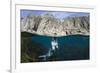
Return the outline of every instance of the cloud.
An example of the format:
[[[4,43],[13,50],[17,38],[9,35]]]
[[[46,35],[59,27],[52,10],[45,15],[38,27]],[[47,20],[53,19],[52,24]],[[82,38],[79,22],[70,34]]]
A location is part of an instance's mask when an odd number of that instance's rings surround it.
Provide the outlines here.
[[[52,12],[53,15],[57,18],[62,19],[69,16],[73,14],[74,13],[66,12]]]

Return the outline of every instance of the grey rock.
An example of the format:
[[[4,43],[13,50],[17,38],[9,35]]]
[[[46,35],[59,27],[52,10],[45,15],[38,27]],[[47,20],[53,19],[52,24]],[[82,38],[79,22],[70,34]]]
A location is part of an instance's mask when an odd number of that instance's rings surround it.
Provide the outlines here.
[[[78,16],[69,17],[65,18],[62,20],[55,18],[52,14],[48,13],[47,14],[41,15],[36,15],[30,14],[26,17],[25,18],[21,18],[21,32],[25,31],[30,33],[42,35],[55,36],[62,36],[71,35],[80,34],[85,35],[89,35],[89,31],[90,27],[89,27],[90,25],[89,20],[89,16],[80,16],[76,17]]]

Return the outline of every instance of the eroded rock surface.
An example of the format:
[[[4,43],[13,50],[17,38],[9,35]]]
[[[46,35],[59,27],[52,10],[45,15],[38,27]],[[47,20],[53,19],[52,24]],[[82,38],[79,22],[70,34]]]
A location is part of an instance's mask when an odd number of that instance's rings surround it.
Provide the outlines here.
[[[80,16],[76,17],[78,16],[69,17],[65,18],[62,20],[55,18],[52,14],[46,13],[48,14],[40,15],[35,15],[31,14],[26,17],[22,18],[21,19],[21,32],[26,32],[24,31],[31,33],[33,33],[41,35],[56,36],[62,36],[71,35],[80,34],[85,35],[89,35],[89,27],[90,25],[89,20],[89,16]]]

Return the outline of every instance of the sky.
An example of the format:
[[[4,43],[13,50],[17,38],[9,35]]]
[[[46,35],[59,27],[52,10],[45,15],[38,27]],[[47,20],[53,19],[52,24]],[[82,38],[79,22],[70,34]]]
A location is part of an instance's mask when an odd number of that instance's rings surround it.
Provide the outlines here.
[[[90,14],[88,13],[84,12],[86,13],[80,12],[71,12],[57,11],[50,11],[36,10],[21,10],[20,13],[21,17],[26,17],[30,14],[38,15],[42,15],[48,13],[48,12],[54,16],[56,18],[61,19],[71,16],[88,16]]]

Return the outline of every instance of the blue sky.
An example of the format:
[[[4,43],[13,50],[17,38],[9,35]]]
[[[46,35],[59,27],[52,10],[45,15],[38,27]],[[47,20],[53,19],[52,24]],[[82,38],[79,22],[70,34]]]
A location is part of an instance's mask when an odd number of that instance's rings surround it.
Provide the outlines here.
[[[21,16],[21,17],[25,17],[29,15],[30,13],[36,15],[40,15],[45,14],[49,12],[51,15],[52,13],[54,17],[60,19],[62,19],[66,17],[73,16],[88,16],[90,14],[88,13],[84,12],[86,13],[80,12],[68,12],[54,11],[50,11],[36,10],[21,10],[21,14],[20,12]]]

